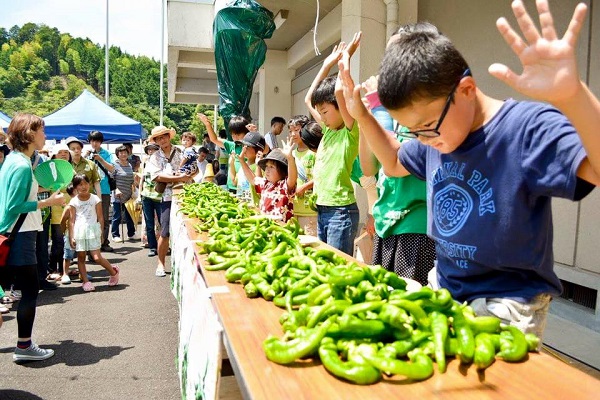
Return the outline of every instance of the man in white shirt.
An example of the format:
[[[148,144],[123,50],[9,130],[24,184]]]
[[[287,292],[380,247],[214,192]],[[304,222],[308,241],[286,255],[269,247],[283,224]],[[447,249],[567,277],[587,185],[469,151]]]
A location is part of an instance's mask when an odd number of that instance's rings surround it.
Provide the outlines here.
[[[277,116],[272,118],[271,123],[271,130],[265,134],[265,140],[267,144],[269,149],[273,149],[280,148],[277,140],[277,136],[281,134],[286,123],[285,119],[281,117]]]

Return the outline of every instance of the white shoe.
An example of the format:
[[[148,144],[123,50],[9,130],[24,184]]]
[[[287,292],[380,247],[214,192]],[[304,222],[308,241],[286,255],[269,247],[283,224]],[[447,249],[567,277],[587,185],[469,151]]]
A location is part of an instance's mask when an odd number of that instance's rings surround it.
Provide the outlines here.
[[[113,236],[112,239],[113,242],[119,243],[123,243],[124,241],[124,239],[120,237],[117,237]]]
[[[61,284],[70,284],[71,282],[71,281],[68,275],[63,275],[61,279]]]
[[[165,270],[162,268],[158,267],[156,270],[155,275],[158,277],[165,277],[166,275]]]

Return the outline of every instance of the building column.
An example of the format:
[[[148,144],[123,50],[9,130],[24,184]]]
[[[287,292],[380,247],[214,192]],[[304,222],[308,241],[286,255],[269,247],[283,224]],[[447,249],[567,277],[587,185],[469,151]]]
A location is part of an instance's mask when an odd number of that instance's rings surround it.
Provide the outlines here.
[[[265,61],[258,75],[258,115],[252,115],[253,119],[258,119],[259,132],[263,134],[269,131],[271,118],[275,116],[280,116],[287,120],[291,117],[292,101],[291,86],[291,82],[295,75],[295,70],[287,68],[287,52],[283,51],[268,50]],[[285,131],[278,137],[280,141],[287,136],[287,130],[283,130]]]

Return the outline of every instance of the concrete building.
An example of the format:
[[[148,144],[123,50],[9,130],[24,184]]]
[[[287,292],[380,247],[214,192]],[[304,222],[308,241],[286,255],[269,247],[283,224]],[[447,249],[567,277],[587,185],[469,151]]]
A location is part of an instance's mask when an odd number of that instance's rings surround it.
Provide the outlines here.
[[[315,37],[314,32],[317,7],[317,0],[262,0],[261,4],[275,14],[277,29],[271,39],[266,40],[268,48],[266,59],[255,83],[251,103],[252,116],[262,132],[267,132],[271,116],[279,115],[288,118],[295,114],[308,114],[303,98],[319,68],[322,60],[341,39],[348,42],[356,31],[364,31],[361,45],[352,62],[354,78],[358,83],[377,73],[387,39],[399,24],[425,20],[433,23],[453,41],[466,58],[479,85],[485,92],[497,98],[523,98],[487,73],[488,65],[500,61],[518,70],[520,65],[495,28],[495,21],[503,15],[514,23],[509,0],[482,1],[476,0],[320,0],[319,19]],[[558,199],[554,200],[554,234],[555,268],[565,287],[564,298],[553,301],[545,343],[600,369],[600,299],[597,294],[600,287],[600,237],[596,227],[600,226],[600,193],[597,189],[583,201],[576,203]],[[224,2],[205,0],[168,0],[168,98],[170,102],[218,103],[212,25],[213,17]],[[587,0],[590,10],[580,36],[578,54],[580,73],[594,92],[600,95],[600,24],[600,7],[592,7],[595,0]],[[565,31],[578,0],[550,1],[559,34]],[[526,5],[531,12],[535,9],[534,0],[526,0]],[[315,44],[323,55],[315,56]]]

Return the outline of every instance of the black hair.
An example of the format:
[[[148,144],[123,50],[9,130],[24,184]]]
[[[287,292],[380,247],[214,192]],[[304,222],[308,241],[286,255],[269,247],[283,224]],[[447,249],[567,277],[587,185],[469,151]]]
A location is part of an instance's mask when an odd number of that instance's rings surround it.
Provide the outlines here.
[[[133,144],[131,143],[124,143],[123,146],[133,149]]]
[[[206,147],[202,146],[201,146],[198,151],[200,153],[209,154],[210,152]]]
[[[381,103],[386,108],[392,110],[399,109],[419,99],[432,99],[446,97],[469,66],[463,57],[447,37],[440,33],[434,25],[426,22],[401,26],[397,32],[390,40],[380,67],[378,83],[378,92]]]
[[[288,126],[298,125],[301,127],[305,126],[310,120],[307,115],[294,115],[288,122]]]
[[[75,187],[73,186],[73,182],[70,182],[67,186],[65,190],[66,190],[67,194],[72,198],[75,191]]]
[[[227,137],[227,133],[225,129],[220,129],[218,133],[219,138],[226,139]]]
[[[271,119],[271,126],[272,126],[276,123],[282,123],[285,127],[286,121],[284,118],[278,116],[276,116]]]
[[[72,182],[72,184],[74,188],[75,188],[84,181],[85,181],[90,184],[90,180],[87,175],[81,174],[77,174],[73,177]]]
[[[228,125],[230,133],[233,134],[244,134],[248,132],[248,128],[245,126],[249,124],[249,122],[245,117],[241,116],[233,116],[230,120]]]
[[[313,121],[311,121],[302,127],[300,133],[300,137],[303,143],[312,151],[316,151],[319,145],[323,135],[321,125]]]
[[[129,155],[129,151],[126,145],[120,145],[122,146],[118,146],[115,150],[115,154],[117,157],[119,153],[123,151],[127,152]]]
[[[213,172],[216,171],[218,172],[220,169],[220,165],[219,160],[216,159],[212,161],[213,171]]]
[[[87,137],[88,142],[90,142],[93,140],[97,141],[104,142],[104,137],[102,133],[98,131],[91,131],[88,135],[88,139]]]
[[[316,107],[318,105],[328,103],[334,105],[335,108],[338,109],[338,104],[335,95],[335,90],[336,76],[331,76],[322,80],[314,90],[311,96],[311,103],[312,107]]]

